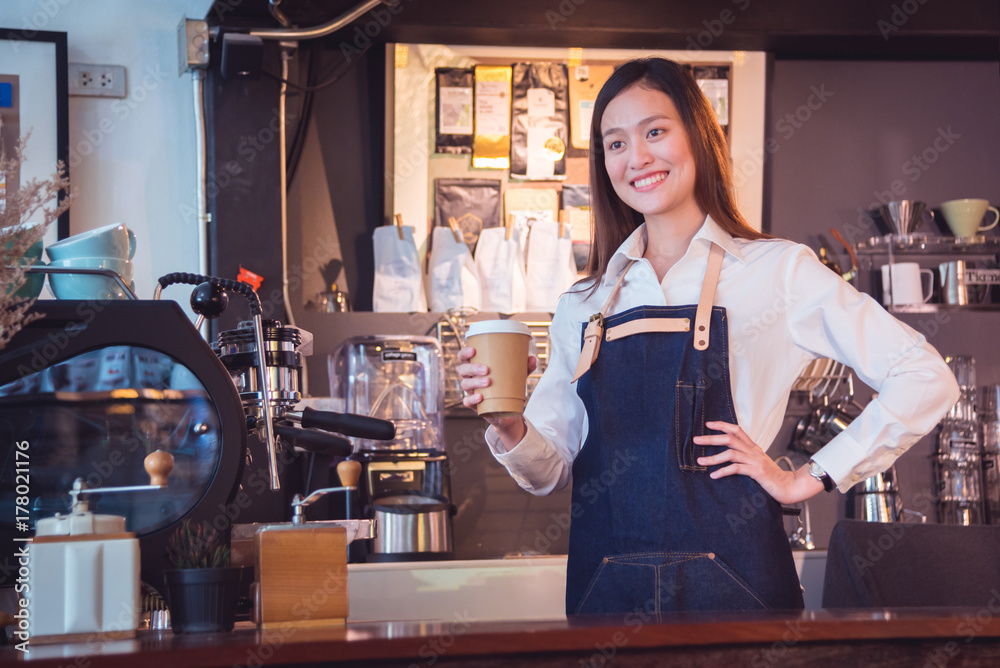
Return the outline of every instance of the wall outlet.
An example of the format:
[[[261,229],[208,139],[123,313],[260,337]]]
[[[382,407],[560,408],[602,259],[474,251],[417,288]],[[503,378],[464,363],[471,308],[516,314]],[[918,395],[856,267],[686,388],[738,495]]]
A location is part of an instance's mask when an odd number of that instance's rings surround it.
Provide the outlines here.
[[[68,69],[68,95],[73,96],[93,96],[122,98],[126,97],[126,70],[124,66],[84,64],[80,63],[70,63]]]

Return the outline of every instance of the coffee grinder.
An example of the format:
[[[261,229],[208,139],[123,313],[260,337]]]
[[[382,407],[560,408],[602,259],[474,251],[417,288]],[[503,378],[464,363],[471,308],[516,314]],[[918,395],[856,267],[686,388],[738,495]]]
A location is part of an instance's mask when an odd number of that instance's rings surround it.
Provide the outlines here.
[[[453,555],[452,518],[454,511],[451,499],[448,463],[444,445],[444,364],[440,342],[431,337],[362,336],[345,340],[329,357],[332,397],[344,401],[344,411],[391,421],[396,425],[396,437],[391,440],[380,441],[355,438],[355,458],[362,464],[359,492],[363,517],[378,520],[378,538],[359,542],[351,560],[376,562],[450,559]],[[366,554],[361,547],[368,542]]]

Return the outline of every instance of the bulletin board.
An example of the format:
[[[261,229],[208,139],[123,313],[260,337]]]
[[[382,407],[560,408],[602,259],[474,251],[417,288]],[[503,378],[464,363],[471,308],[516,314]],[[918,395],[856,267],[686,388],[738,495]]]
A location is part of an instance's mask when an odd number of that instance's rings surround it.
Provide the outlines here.
[[[549,47],[500,47],[457,45],[397,44],[393,50],[387,45],[387,55],[394,63],[387,85],[387,118],[393,119],[386,147],[386,173],[391,175],[385,213],[386,221],[398,213],[414,228],[417,247],[422,250],[433,226],[438,225],[436,184],[442,181],[494,179],[500,185],[502,202],[513,189],[557,189],[560,194],[559,212],[574,230],[573,241],[589,239],[589,195],[585,189],[589,181],[589,118],[597,92],[617,64],[639,56],[661,56],[687,64],[699,85],[709,99],[728,142],[734,166],[741,171],[735,192],[741,211],[755,230],[761,227],[763,195],[763,172],[759,158],[764,148],[766,81],[766,54],[760,52],[690,51],[647,51],[586,48],[581,55],[582,66],[570,64],[568,49]],[[470,160],[471,149],[456,150],[458,132],[454,123],[445,124],[449,132],[442,133],[443,118],[465,118],[475,106],[475,66],[512,66],[516,63],[566,63],[568,67],[570,138],[564,145],[566,169],[550,180],[513,179],[510,170],[477,168]],[[440,95],[443,74],[447,73],[451,96]],[[578,265],[582,265],[586,254],[581,245]],[[473,127],[461,129],[466,140]],[[401,50],[410,56],[401,59]],[[491,224],[502,224],[504,217]]]

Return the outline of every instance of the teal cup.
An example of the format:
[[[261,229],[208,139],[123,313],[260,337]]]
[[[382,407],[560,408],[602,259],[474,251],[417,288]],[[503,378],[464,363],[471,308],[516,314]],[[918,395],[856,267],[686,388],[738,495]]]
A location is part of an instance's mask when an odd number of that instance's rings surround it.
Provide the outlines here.
[[[102,300],[127,299],[125,292],[115,280],[106,276],[71,273],[51,273],[48,278],[53,293],[57,299],[82,300]],[[109,269],[118,273],[126,284],[131,284],[133,276],[133,264],[130,260],[100,257],[83,257],[52,261],[48,266],[55,267],[93,269]]]
[[[50,259],[54,261],[75,258],[104,258],[124,260],[131,260],[135,253],[136,239],[134,233],[123,223],[106,226],[74,235],[50,245],[45,249]]]

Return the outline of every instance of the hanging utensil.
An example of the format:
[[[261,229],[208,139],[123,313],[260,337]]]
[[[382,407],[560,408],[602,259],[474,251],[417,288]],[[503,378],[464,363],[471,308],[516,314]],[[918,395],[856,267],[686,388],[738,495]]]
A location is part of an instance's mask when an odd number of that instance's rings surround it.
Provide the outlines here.
[[[845,247],[851,259],[851,268],[848,272],[840,274],[844,280],[851,281],[857,276],[858,270],[857,258],[853,247],[847,243],[840,233],[834,228],[830,228],[829,231],[833,237]]]

